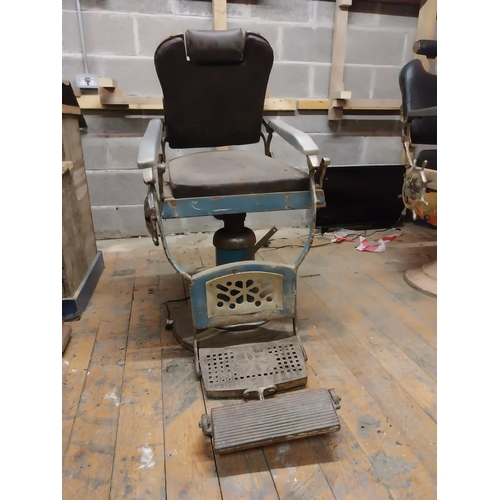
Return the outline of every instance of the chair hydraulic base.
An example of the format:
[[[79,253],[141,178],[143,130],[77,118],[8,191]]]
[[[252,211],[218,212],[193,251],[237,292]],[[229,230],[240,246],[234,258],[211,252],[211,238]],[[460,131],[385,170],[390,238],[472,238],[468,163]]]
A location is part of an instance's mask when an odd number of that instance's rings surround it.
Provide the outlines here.
[[[220,454],[241,450],[340,430],[340,423],[336,410],[340,408],[339,403],[340,399],[333,390],[320,389],[312,391],[303,391],[266,400],[253,401],[246,403],[220,407],[212,409],[211,415],[204,414],[199,424],[205,435],[212,437],[214,452]],[[259,396],[263,396],[264,391],[260,391]]]

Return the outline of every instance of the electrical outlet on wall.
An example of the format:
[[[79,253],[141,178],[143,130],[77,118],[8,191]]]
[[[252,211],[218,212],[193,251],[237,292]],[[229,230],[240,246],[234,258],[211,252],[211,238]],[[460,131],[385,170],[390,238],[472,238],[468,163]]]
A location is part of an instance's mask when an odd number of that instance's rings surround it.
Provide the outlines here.
[[[76,86],[82,89],[88,88],[86,89],[99,89],[99,79],[98,75],[92,74],[79,74],[75,76]]]

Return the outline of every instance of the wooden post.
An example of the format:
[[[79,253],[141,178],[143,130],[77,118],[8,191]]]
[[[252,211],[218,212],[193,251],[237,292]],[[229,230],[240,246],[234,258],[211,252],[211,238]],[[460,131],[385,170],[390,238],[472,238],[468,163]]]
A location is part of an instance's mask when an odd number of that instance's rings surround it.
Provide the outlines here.
[[[330,83],[328,120],[341,120],[343,115],[342,108],[346,101],[346,97],[350,99],[350,93],[345,93],[343,80],[346,48],[346,40],[348,17],[348,7],[352,4],[352,0],[336,0],[335,10],[332,55],[332,66]]]
[[[213,22],[213,30],[227,30],[227,5],[226,0],[212,0]]]
[[[416,37],[416,41],[423,39],[435,40],[435,34],[437,18],[437,0],[422,0],[418,18]],[[424,56],[415,54],[414,57],[420,59],[425,69],[429,72],[430,68],[429,60]]]
[[[213,22],[213,30],[227,30],[227,4],[226,0],[212,0]],[[221,146],[216,148],[217,151],[229,150],[228,146]]]
[[[416,37],[415,42],[422,39],[435,39],[435,34],[437,18],[437,0],[422,0],[419,13],[417,24]],[[422,55],[414,54],[414,58],[420,59],[424,68],[428,71],[431,71],[429,59]],[[403,146],[401,154],[401,163],[406,163],[406,154]],[[415,148],[412,144],[409,149],[410,151],[412,161]]]

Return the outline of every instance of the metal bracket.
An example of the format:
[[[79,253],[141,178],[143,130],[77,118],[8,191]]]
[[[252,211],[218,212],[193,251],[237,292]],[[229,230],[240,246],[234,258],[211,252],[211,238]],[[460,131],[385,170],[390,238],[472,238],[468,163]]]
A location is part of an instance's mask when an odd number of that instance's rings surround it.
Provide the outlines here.
[[[212,437],[213,433],[213,427],[212,418],[209,414],[204,414],[201,416],[201,420],[198,425],[202,430],[204,435],[207,436]]]
[[[249,248],[246,255],[246,259],[250,260],[261,247],[279,230],[274,226],[253,246],[253,247]]]
[[[327,167],[329,166],[331,162],[329,158],[322,158],[319,167],[315,170],[314,175],[316,188],[322,189],[323,187],[323,183],[326,172]]]
[[[158,225],[160,223],[159,218],[159,212],[156,203],[154,189],[152,185],[148,185],[148,192],[146,198],[144,202],[144,215],[146,223],[147,228],[152,237],[153,242],[155,246],[159,246]]]
[[[266,386],[246,389],[243,394],[243,396],[247,401],[252,395],[256,395],[259,400],[264,400],[265,396],[273,394],[278,390],[275,385]]]
[[[335,389],[330,389],[329,392],[333,402],[335,410],[339,410],[341,408],[340,404],[341,398],[334,390]]]
[[[263,140],[264,144],[265,155],[269,157],[274,158],[274,155],[270,148],[271,143],[273,136],[274,130],[269,126],[267,122],[263,119],[262,122],[267,133],[267,138],[261,130],[261,136]]]

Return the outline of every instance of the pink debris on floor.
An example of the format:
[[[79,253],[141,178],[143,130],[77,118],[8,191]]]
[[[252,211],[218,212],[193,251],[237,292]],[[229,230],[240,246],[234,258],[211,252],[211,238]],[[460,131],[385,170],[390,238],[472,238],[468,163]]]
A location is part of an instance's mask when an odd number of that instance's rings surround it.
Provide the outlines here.
[[[365,237],[360,236],[359,241],[360,239],[360,245],[355,249],[363,252],[375,252],[377,253],[385,251],[387,249],[386,242],[392,241],[396,239],[399,235],[393,235],[391,236],[385,236],[379,239],[377,243],[372,243],[368,241]]]

